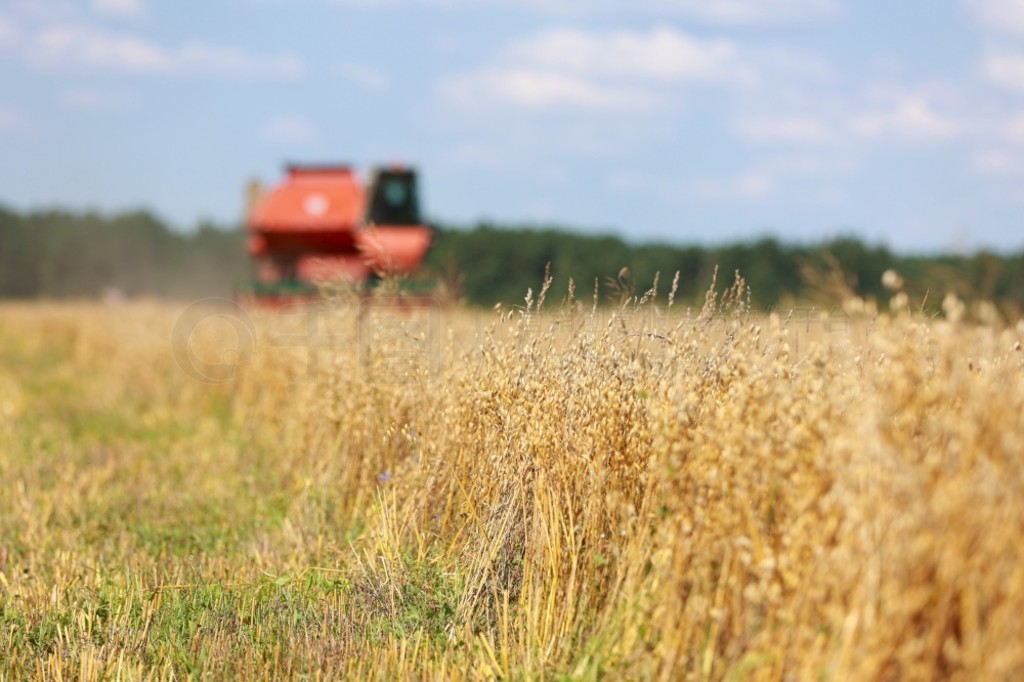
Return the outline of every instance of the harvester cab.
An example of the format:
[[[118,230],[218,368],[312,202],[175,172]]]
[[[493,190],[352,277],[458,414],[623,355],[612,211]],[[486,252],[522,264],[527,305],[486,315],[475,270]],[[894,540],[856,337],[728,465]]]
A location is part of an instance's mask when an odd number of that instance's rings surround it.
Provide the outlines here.
[[[418,204],[416,176],[412,169],[378,169],[374,174],[370,186],[370,197],[366,220],[369,225],[421,225],[421,221]]]

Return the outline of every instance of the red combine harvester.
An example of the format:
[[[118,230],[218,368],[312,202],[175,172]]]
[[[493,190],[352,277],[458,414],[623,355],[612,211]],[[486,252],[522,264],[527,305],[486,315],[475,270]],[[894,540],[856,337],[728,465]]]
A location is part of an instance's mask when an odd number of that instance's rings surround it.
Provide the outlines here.
[[[380,276],[409,274],[419,266],[431,241],[431,230],[422,221],[419,213],[415,171],[402,167],[376,168],[366,188],[350,167],[342,165],[288,165],[285,181],[268,191],[255,181],[249,185],[247,226],[250,233],[248,248],[255,262],[257,273],[252,293],[258,300],[273,304],[316,296],[320,282],[338,282],[363,283]]]

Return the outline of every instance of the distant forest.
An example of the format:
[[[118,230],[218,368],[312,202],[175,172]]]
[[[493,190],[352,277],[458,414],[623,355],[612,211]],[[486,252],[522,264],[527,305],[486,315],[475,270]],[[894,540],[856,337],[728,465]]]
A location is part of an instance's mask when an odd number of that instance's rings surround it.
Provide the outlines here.
[[[697,303],[702,299],[717,264],[720,287],[730,284],[737,269],[749,283],[753,303],[760,308],[804,304],[835,304],[845,293],[883,300],[887,295],[880,282],[886,269],[894,269],[904,278],[910,300],[935,310],[949,290],[968,300],[986,299],[998,302],[1007,314],[1016,318],[1024,308],[1024,253],[1002,254],[983,252],[966,255],[914,256],[896,254],[882,246],[866,244],[854,238],[836,239],[814,245],[788,245],[770,238],[718,247],[704,247],[662,243],[631,244],[617,237],[585,235],[565,229],[479,225],[470,229],[439,226],[422,274],[472,304],[521,303],[528,288],[538,289],[549,262],[555,279],[549,301],[564,297],[570,276],[574,280],[578,299],[591,300],[595,279],[602,285],[602,300],[625,289],[642,295],[660,271],[659,292],[666,294],[676,271],[680,273],[678,300]],[[207,296],[229,296],[246,285],[251,275],[243,230],[235,226],[201,225],[193,232],[176,231],[151,214],[143,211],[112,215],[54,210],[19,213],[0,206],[0,298],[92,298],[112,295],[165,297],[183,299]],[[622,267],[629,267],[629,276],[618,277]]]

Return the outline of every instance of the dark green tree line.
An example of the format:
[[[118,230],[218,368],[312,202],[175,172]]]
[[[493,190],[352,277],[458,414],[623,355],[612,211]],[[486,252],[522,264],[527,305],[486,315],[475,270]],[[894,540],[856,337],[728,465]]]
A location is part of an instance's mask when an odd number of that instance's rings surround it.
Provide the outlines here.
[[[0,207],[0,296],[10,298],[48,297],[53,298],[96,297],[115,290],[127,295],[190,297],[210,295],[230,295],[235,287],[248,277],[248,265],[242,230],[205,225],[188,234],[172,230],[153,215],[142,211],[124,213],[108,217],[93,213],[76,213],[55,210],[19,214]]]
[[[849,237],[812,245],[789,245],[770,238],[716,247],[659,243],[633,244],[611,235],[584,235],[565,228],[509,227],[482,224],[470,229],[439,226],[424,266],[425,276],[456,281],[462,297],[471,304],[520,303],[529,287],[537,291],[549,262],[554,279],[551,300],[565,296],[570,276],[575,282],[577,299],[590,300],[596,280],[602,287],[602,301],[622,293],[615,288],[625,286],[641,296],[660,272],[659,293],[664,297],[679,272],[679,300],[699,304],[717,266],[720,288],[731,284],[734,270],[740,271],[749,285],[753,303],[759,308],[832,301],[847,293],[882,300],[888,296],[881,283],[882,273],[891,268],[902,274],[911,299],[937,308],[946,292],[952,291],[967,299],[985,298],[999,302],[1010,312],[1024,310],[1024,253],[1006,254],[983,252],[969,255],[907,256]],[[0,298],[90,298],[115,290],[129,296],[181,297],[228,296],[248,283],[252,270],[245,249],[245,232],[240,226],[202,225],[192,232],[176,231],[145,210],[112,215],[56,210],[21,213],[0,206]],[[616,274],[627,266],[630,275],[623,282]]]
[[[840,238],[814,245],[787,245],[771,238],[717,247],[702,247],[671,244],[630,244],[616,237],[583,235],[566,230],[524,228],[501,228],[485,224],[469,230],[440,229],[427,263],[437,271],[452,269],[462,274],[461,290],[467,301],[484,304],[521,302],[528,286],[536,290],[549,261],[554,275],[553,293],[565,292],[570,276],[575,281],[578,298],[587,299],[593,290],[595,278],[601,283],[625,266],[630,269],[637,295],[651,287],[656,273],[660,273],[659,292],[665,295],[676,272],[680,272],[678,297],[699,305],[718,266],[720,289],[732,283],[733,273],[738,270],[747,281],[755,307],[761,308],[810,303],[835,304],[844,294],[884,300],[891,294],[882,285],[882,273],[893,268],[905,278],[907,294],[916,302],[924,301],[937,310],[944,295],[951,291],[967,299],[985,298],[1005,304],[1011,313],[1024,309],[1024,251],[1006,256],[985,252],[970,255],[912,256],[895,254],[884,246],[866,244],[855,238]]]

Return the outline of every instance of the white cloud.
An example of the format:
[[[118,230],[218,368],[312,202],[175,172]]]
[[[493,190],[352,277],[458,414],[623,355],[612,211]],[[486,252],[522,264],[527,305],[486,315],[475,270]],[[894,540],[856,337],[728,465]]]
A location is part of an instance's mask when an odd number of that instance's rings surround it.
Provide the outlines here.
[[[390,79],[383,71],[363,64],[345,62],[338,65],[337,72],[343,79],[368,91],[379,92],[386,91],[390,86]]]
[[[866,137],[894,136],[904,139],[939,138],[948,138],[960,132],[960,126],[953,118],[937,111],[926,96],[912,93],[905,93],[886,106],[867,113],[856,115],[850,120],[850,127],[854,133]]]
[[[1024,0],[967,0],[967,4],[978,22],[984,27],[997,32],[1024,34]]]
[[[25,118],[21,111],[9,105],[0,104],[0,132],[14,131],[23,127],[25,123]]]
[[[854,174],[861,170],[861,165],[859,161],[847,155],[831,153],[827,155],[817,154],[801,154],[781,156],[771,159],[765,164],[765,168],[777,175],[799,175],[820,177],[825,176],[844,176]]]
[[[842,13],[840,0],[322,0],[327,4],[344,7],[369,8],[392,8],[403,5],[424,5],[447,8],[478,7],[489,5],[493,7],[511,7],[546,15],[565,16],[589,16],[613,14],[648,15],[669,15],[715,25],[746,27],[774,26],[813,23],[835,19]],[[293,4],[300,0],[248,0],[257,4]]]
[[[982,70],[987,79],[994,84],[1014,91],[1024,91],[1024,52],[1001,49],[989,51],[982,60]]]
[[[447,160],[456,165],[474,168],[483,168],[492,169],[501,168],[509,161],[501,150],[492,145],[479,144],[466,142],[450,149],[446,155]]]
[[[997,115],[986,102],[947,82],[903,79],[895,83],[887,78],[869,78],[864,85],[852,87],[848,84],[805,88],[796,87],[788,96],[780,89],[765,102],[758,96],[746,98],[740,114],[733,120],[732,128],[740,138],[757,144],[800,145],[806,147],[823,146],[848,149],[855,145],[900,143],[935,144],[982,135],[993,130],[984,124],[984,120],[997,120]]]
[[[575,28],[550,29],[513,43],[499,52],[491,63],[467,73],[454,75],[442,81],[441,94],[458,105],[477,107],[499,104],[534,109],[572,108],[599,111],[645,111],[670,104],[679,93],[678,88],[697,85],[724,88],[756,88],[779,82],[818,82],[830,76],[830,69],[821,60],[780,47],[745,47],[732,40],[721,38],[699,38],[669,26],[659,26],[646,31],[589,32]]]
[[[734,127],[741,136],[752,141],[759,142],[810,143],[815,144],[833,142],[836,134],[825,122],[812,116],[799,115],[743,117],[734,123]]]
[[[554,29],[512,45],[507,54],[509,60],[591,76],[673,82],[701,80],[732,80],[742,76],[742,69],[738,62],[738,47],[734,42],[723,39],[700,40],[671,27],[657,27],[646,33],[622,31],[605,34],[592,34],[576,29]]]
[[[705,179],[697,181],[694,186],[695,193],[701,198],[717,200],[726,199],[739,199],[748,200],[764,198],[775,193],[778,188],[778,177],[762,169],[744,171],[731,178],[720,180]]]
[[[58,98],[59,104],[65,108],[77,111],[113,111],[117,112],[124,111],[132,106],[132,98],[122,93],[111,92],[89,88],[75,88],[64,91]]]
[[[593,82],[575,75],[527,68],[487,68],[447,79],[441,86],[442,95],[447,100],[464,108],[495,105],[516,107],[533,110],[570,108],[605,111],[620,111],[650,109],[655,103],[655,98],[647,92],[634,88]]]
[[[41,22],[68,21],[80,16],[80,0],[5,0],[3,4],[8,17],[14,17],[27,24],[32,24]]]
[[[643,80],[653,83],[703,83],[746,86],[761,85],[770,80],[822,83],[833,76],[831,66],[816,56],[777,45],[744,44],[728,38],[702,38],[672,26],[660,25],[645,31],[588,32],[577,28],[550,29],[512,44],[502,53],[505,61],[576,73],[594,77]]]
[[[189,42],[176,47],[166,47],[146,38],[129,34],[118,34],[82,25],[65,25],[42,28],[35,36],[28,57],[36,63],[47,67],[76,69],[85,68],[143,74],[178,75],[261,79],[295,79],[304,75],[304,66],[296,56],[284,54],[265,56],[251,53],[240,49],[196,42]]]
[[[0,48],[10,47],[16,44],[19,38],[19,32],[13,21],[0,14]]]
[[[1021,161],[1017,156],[1003,149],[986,149],[977,152],[971,156],[970,167],[973,172],[984,175],[1006,175],[1013,174],[1021,169]]]
[[[798,103],[791,112],[744,115],[732,124],[738,136],[753,142],[814,145],[842,145],[873,140],[909,142],[943,141],[974,133],[977,128],[954,104],[953,98],[936,96],[909,87],[881,92],[857,92],[820,97],[820,101]],[[955,109],[956,115],[946,111]]]
[[[92,0],[91,5],[94,12],[103,16],[115,18],[130,18],[139,16],[143,14],[145,9],[142,0]]]
[[[650,189],[650,183],[648,178],[644,174],[634,170],[626,169],[617,169],[610,172],[605,179],[605,186],[610,190],[619,194],[635,194]]]
[[[773,194],[778,186],[777,177],[763,170],[752,170],[742,172],[734,178],[725,182],[704,181],[697,185],[698,194],[709,199],[728,199],[732,198],[747,199],[760,199]]]
[[[33,59],[51,66],[86,66],[131,71],[170,71],[173,67],[173,59],[168,52],[150,41],[134,36],[108,34],[99,30],[76,25],[42,28],[36,35],[31,55]]]
[[[603,3],[661,12],[675,12],[681,15],[711,23],[736,26],[753,26],[803,23],[834,19],[840,14],[841,9],[838,0],[643,0],[633,3],[627,2]],[[578,0],[577,4],[583,4],[586,0]]]
[[[1013,116],[1008,120],[1003,128],[1006,138],[1013,142],[1017,142],[1024,143],[1024,110]]]
[[[316,142],[320,137],[317,129],[303,114],[289,113],[277,116],[269,120],[261,127],[260,134],[265,141],[276,144],[289,145],[304,145]]]
[[[791,180],[796,179],[805,190],[809,179],[832,180],[858,172],[861,167],[857,161],[847,156],[832,154],[827,156],[804,154],[778,156],[765,159],[731,177],[721,178],[702,178],[690,184],[696,196],[706,199],[719,200],[725,199],[756,200],[769,197],[783,191]],[[835,189],[815,185],[806,196],[832,200],[835,196]]]

